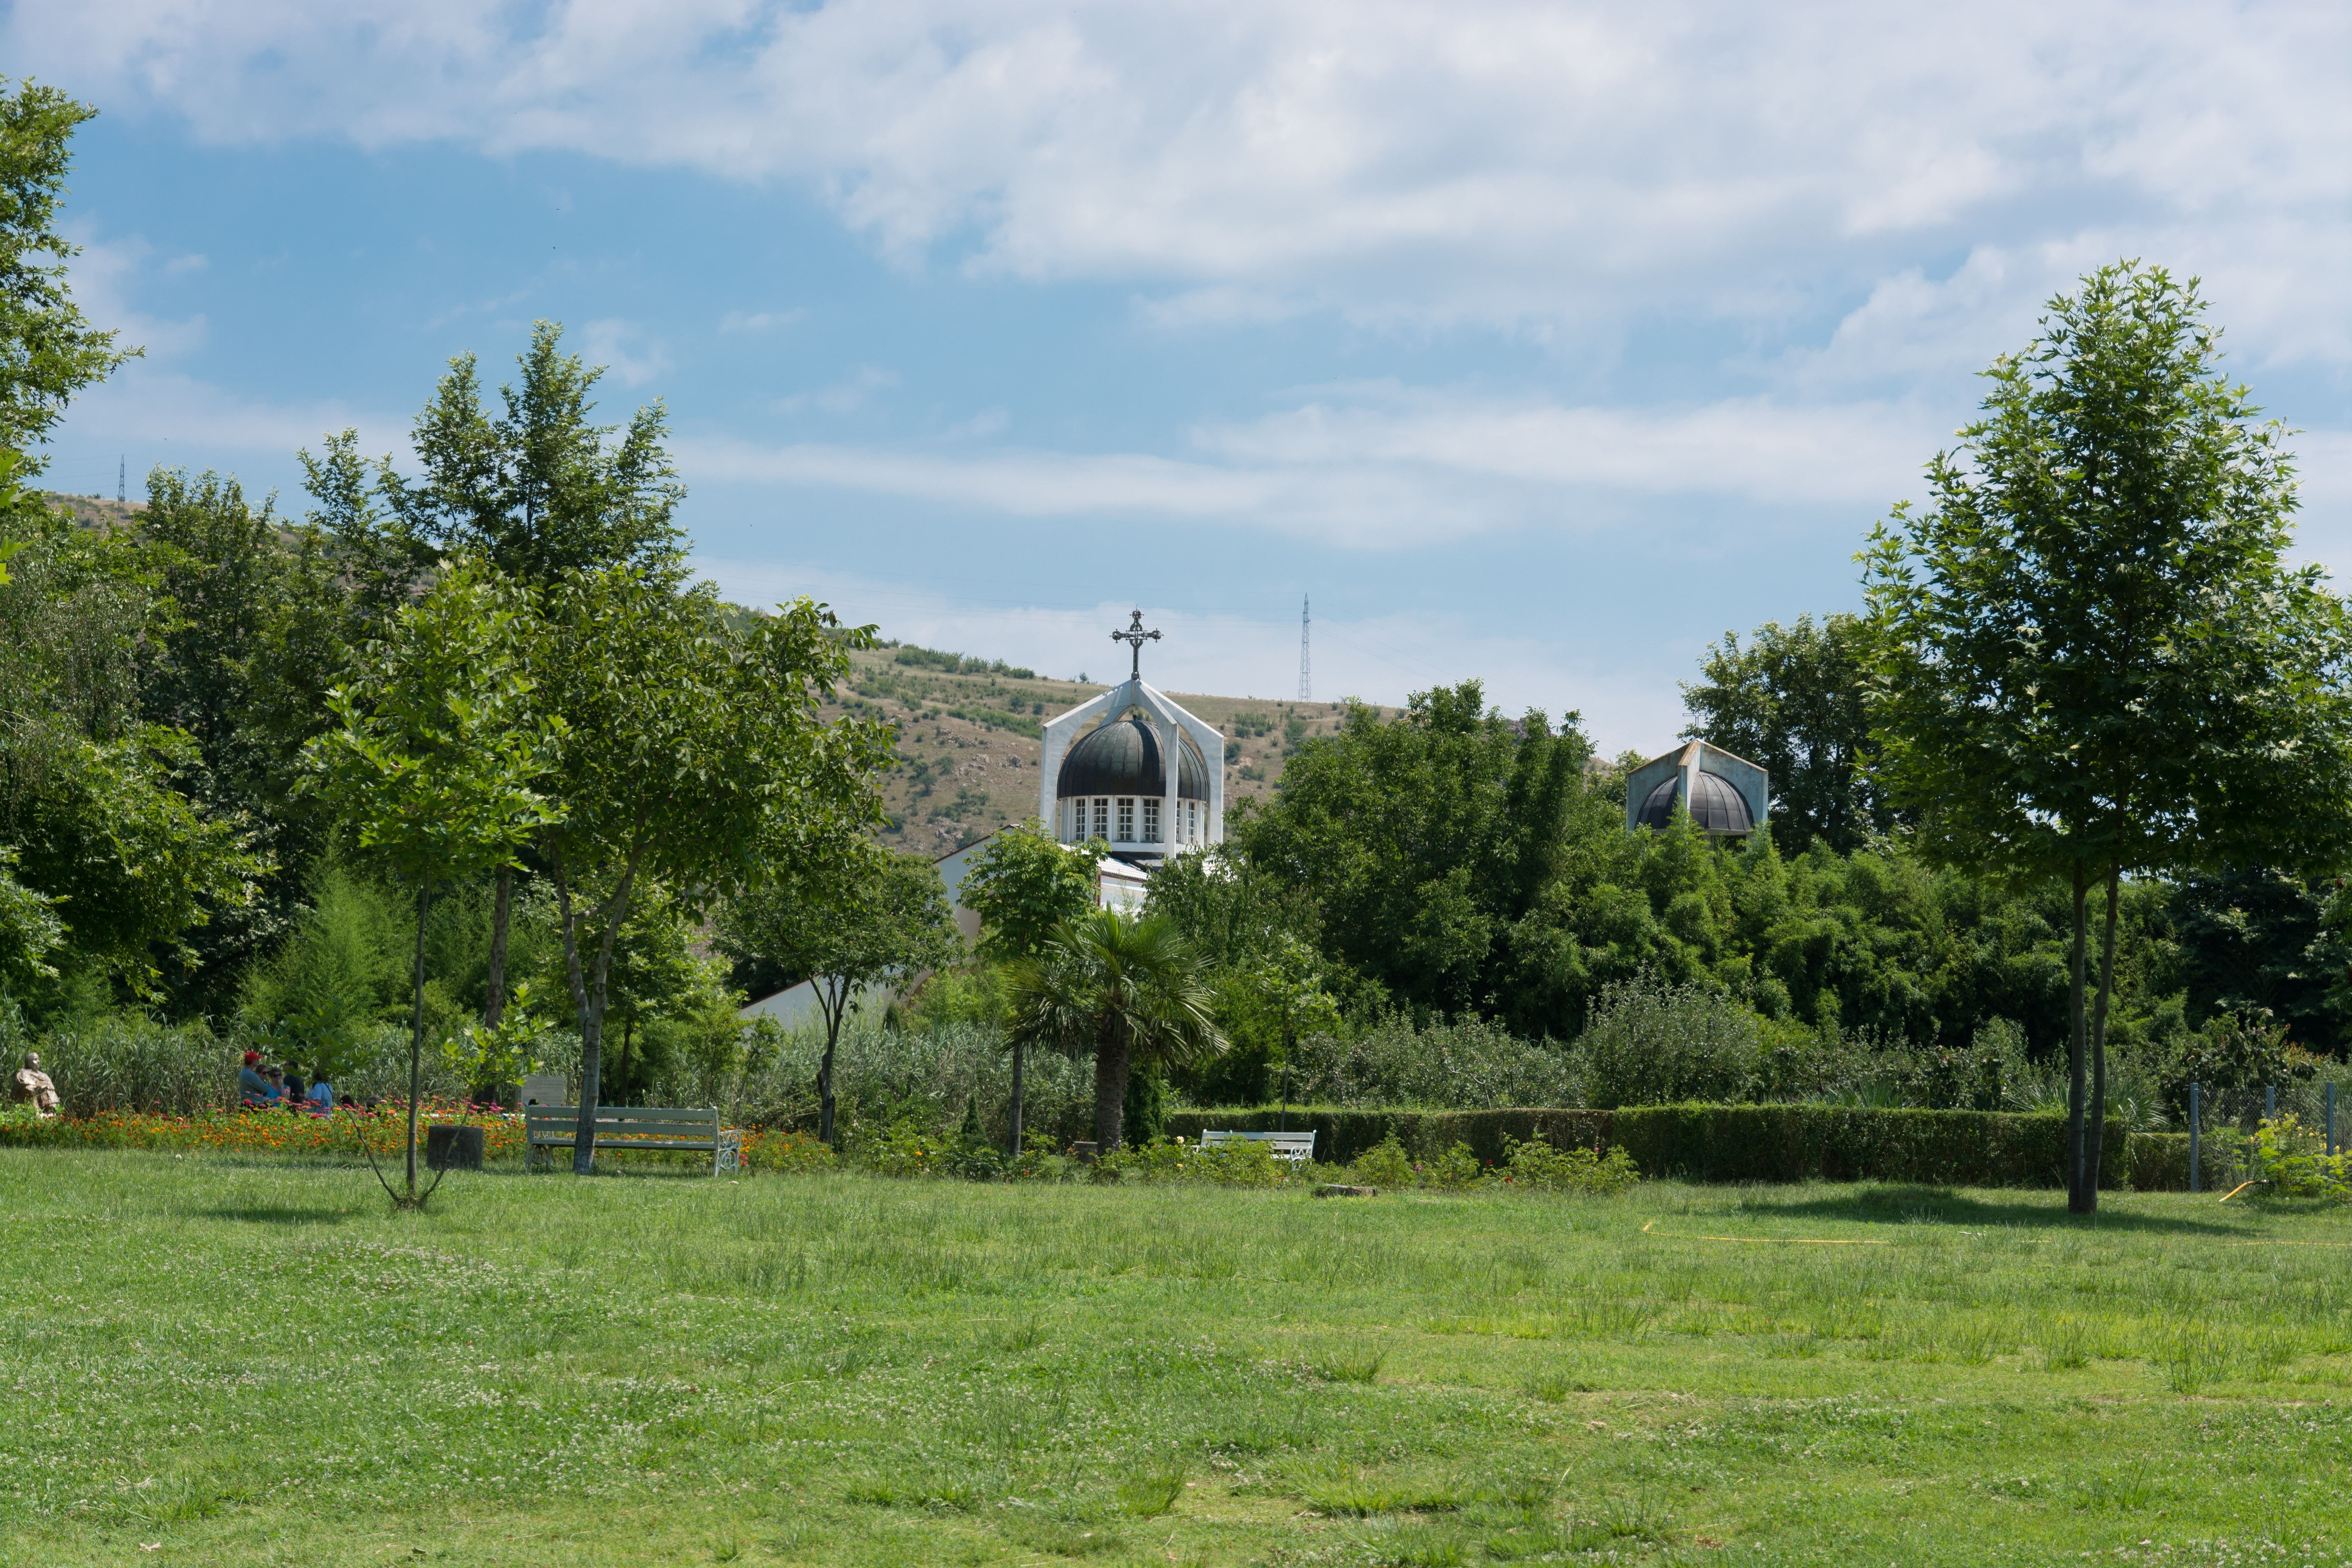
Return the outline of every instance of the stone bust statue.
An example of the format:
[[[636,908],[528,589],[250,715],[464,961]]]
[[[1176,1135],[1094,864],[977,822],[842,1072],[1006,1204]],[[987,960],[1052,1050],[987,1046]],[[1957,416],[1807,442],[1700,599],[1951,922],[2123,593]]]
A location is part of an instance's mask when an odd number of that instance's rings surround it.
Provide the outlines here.
[[[31,1101],[38,1116],[46,1117],[58,1114],[59,1098],[51,1078],[40,1068],[38,1053],[28,1053],[25,1056],[23,1068],[15,1074],[11,1083],[10,1097],[13,1101]]]

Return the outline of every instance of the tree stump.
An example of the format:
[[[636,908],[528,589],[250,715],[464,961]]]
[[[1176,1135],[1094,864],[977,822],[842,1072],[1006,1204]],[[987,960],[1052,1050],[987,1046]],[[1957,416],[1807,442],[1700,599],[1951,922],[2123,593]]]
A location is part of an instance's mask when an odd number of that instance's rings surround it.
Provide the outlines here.
[[[471,1125],[436,1125],[426,1129],[426,1164],[433,1170],[456,1169],[479,1171],[484,1167],[485,1132],[483,1127]]]

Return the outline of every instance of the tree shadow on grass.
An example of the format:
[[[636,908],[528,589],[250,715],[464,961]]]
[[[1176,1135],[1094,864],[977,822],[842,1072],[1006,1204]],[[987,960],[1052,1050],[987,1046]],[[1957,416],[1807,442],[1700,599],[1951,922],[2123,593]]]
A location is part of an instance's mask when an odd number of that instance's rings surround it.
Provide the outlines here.
[[[2044,1202],[1988,1197],[1978,1192],[1926,1184],[1877,1184],[1836,1194],[1824,1194],[1789,1203],[1757,1202],[1750,1212],[1873,1224],[1914,1223],[2000,1226],[2055,1232],[2242,1237],[2244,1227],[2221,1213],[2207,1220],[2189,1215],[2138,1213],[2105,1206],[2105,1198],[2130,1194],[2103,1194],[2103,1207],[2094,1215],[2077,1215],[2066,1211],[2062,1195],[2054,1193]]]
[[[289,1207],[275,1205],[235,1205],[211,1207],[192,1211],[193,1217],[263,1225],[292,1226],[309,1225],[340,1225],[353,1217],[355,1211],[320,1206]]]

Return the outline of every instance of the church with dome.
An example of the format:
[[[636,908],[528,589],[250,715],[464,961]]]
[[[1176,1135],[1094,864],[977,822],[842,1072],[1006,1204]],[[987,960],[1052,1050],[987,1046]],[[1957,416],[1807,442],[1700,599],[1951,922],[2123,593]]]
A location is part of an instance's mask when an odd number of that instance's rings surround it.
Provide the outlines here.
[[[1138,611],[1127,629],[1110,634],[1131,647],[1129,679],[1049,721],[1044,728],[1038,816],[1065,844],[1103,840],[1112,860],[1142,874],[1176,854],[1223,841],[1223,781],[1222,733],[1140,679],[1140,647],[1160,634],[1144,629]]]
[[[1647,827],[1660,831],[1671,824],[1677,804],[1686,807],[1694,827],[1711,837],[1743,837],[1769,818],[1769,779],[1766,769],[1703,741],[1693,741],[1637,768],[1626,776],[1627,828]]]

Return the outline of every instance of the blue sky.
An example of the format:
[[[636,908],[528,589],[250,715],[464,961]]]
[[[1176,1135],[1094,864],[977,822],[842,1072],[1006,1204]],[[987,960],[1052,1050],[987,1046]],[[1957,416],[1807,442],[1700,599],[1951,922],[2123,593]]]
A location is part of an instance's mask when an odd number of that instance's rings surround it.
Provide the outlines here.
[[[2344,89],[2352,15],[2340,5],[1621,6],[1496,4],[762,4],[751,0],[474,6],[424,0],[82,0],[8,9],[3,59],[102,109],[79,141],[70,214],[80,298],[148,355],[77,405],[52,446],[53,483],[112,493],[118,461],[221,468],[301,510],[296,449],[349,424],[404,464],[405,430],[449,355],[470,350],[502,374],[535,319],[555,319],[607,374],[606,411],[666,399],[702,568],[740,600],[812,592],[892,636],[1100,676],[1131,604],[1167,632],[1149,671],[1171,688],[1280,696],[1296,689],[1299,596],[1315,598],[1315,693],[1382,700],[1475,674],[1506,708],[1580,709],[1602,746],[1662,750],[1683,721],[1675,685],[1722,631],[1853,604],[1853,551],[1973,405],[1976,370],[2031,335],[2040,302],[2087,268],[2128,254],[2203,276],[2241,376],[2302,436],[2306,552],[2352,567],[2352,95]]]

